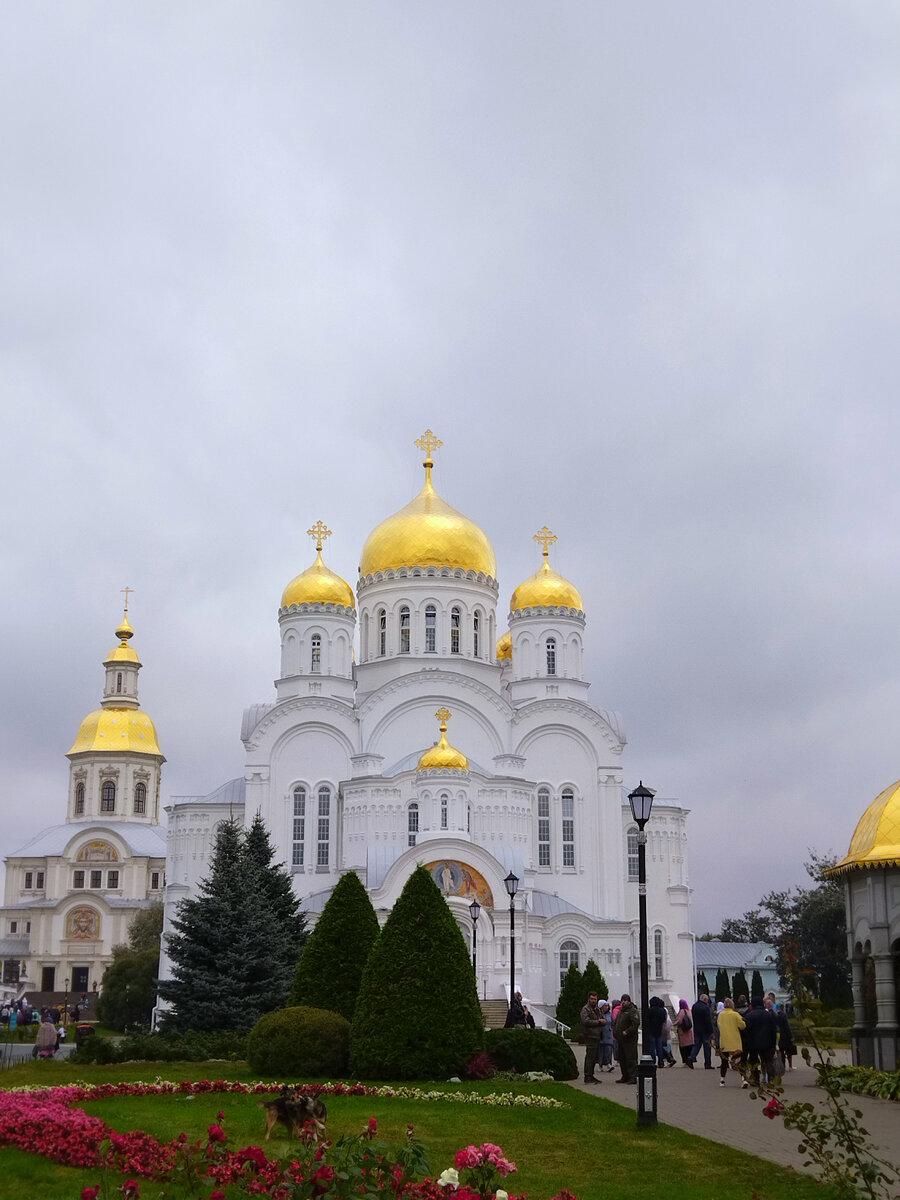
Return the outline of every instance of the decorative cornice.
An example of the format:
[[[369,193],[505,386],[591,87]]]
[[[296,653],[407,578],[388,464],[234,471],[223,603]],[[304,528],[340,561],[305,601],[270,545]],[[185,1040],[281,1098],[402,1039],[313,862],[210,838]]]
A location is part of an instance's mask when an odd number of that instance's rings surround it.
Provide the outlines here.
[[[277,703],[267,710],[245,740],[244,745],[247,750],[257,750],[260,739],[274,726],[281,723],[283,718],[295,712],[306,712],[324,710],[338,714],[356,724],[358,717],[352,705],[319,695],[315,696],[292,697]]]
[[[425,566],[402,567],[365,575],[360,575],[357,584],[357,596],[361,597],[363,590],[374,584],[404,579],[419,578],[463,579],[488,587],[496,597],[499,593],[499,584],[496,579],[481,572],[432,565]]]
[[[452,685],[467,690],[476,692],[481,699],[488,701],[499,714],[508,722],[513,711],[506,700],[478,680],[458,672],[436,668],[429,668],[407,673],[369,693],[360,703],[356,713],[361,721],[372,709],[380,705],[383,698],[399,691],[415,687],[426,687],[437,695],[443,696],[448,693],[446,688],[438,685]]]
[[[508,621],[511,626],[515,621],[528,617],[561,616],[578,620],[584,625],[585,619],[585,610],[571,608],[564,606],[539,606],[537,607],[527,607],[511,611],[508,617]]]
[[[356,611],[354,607],[336,604],[331,602],[324,603],[318,602],[304,602],[300,604],[292,604],[278,609],[279,622],[287,616],[313,614],[324,614],[348,617],[354,624],[356,620]]]

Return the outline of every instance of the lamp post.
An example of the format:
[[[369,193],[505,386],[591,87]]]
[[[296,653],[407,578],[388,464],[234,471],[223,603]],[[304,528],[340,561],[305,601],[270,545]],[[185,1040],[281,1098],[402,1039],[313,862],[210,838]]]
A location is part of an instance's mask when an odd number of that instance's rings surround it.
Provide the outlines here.
[[[656,1064],[650,1041],[649,1024],[649,972],[646,894],[646,837],[645,826],[650,817],[654,797],[654,793],[641,782],[628,796],[633,818],[638,827],[639,948],[640,965],[641,995],[642,1056],[638,1071],[638,1102],[637,1125],[657,1124],[657,1085]]]
[[[68,993],[69,992],[70,978],[67,976],[64,981],[65,988],[62,1021],[64,1027],[67,1023]]]
[[[472,959],[473,973],[475,977],[476,987],[476,993],[478,989],[477,970],[477,923],[482,907],[475,897],[469,906],[469,909],[473,924],[472,929]]]
[[[510,898],[510,984],[509,1005],[511,1009],[515,993],[515,936],[514,901],[519,885],[519,879],[511,870],[503,882]]]

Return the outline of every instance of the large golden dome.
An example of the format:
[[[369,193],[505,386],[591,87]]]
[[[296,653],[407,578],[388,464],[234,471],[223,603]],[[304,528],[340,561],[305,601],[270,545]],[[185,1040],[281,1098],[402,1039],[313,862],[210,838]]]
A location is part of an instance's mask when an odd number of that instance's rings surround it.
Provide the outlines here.
[[[432,466],[431,451],[441,444],[429,430],[416,444],[425,451],[425,483],[417,497],[374,529],[365,541],[360,562],[360,574],[364,576],[386,571],[417,566],[447,567],[482,573],[492,578],[496,577],[496,559],[492,545],[483,530],[444,501],[434,489],[431,477]]]
[[[583,611],[583,599],[577,588],[549,566],[549,545],[558,539],[545,527],[533,538],[543,545],[543,561],[540,569],[516,588],[510,600],[510,612],[516,612],[527,608],[558,607],[574,609]]]
[[[322,557],[323,540],[331,533],[320,520],[308,533],[315,539],[317,554],[314,563],[290,582],[284,590],[281,601],[281,608],[308,603],[329,603],[351,608],[355,607],[354,593],[348,583],[324,564]]]
[[[875,798],[862,815],[853,834],[847,855],[831,871],[835,874],[854,868],[900,866],[900,780],[885,789]]]
[[[449,744],[446,737],[447,723],[451,715],[447,708],[442,708],[434,715],[440,721],[440,741],[421,756],[418,763],[418,770],[453,769],[468,771],[469,765],[467,757]]]
[[[105,707],[88,714],[82,722],[74,743],[69,751],[69,755],[91,751],[115,751],[161,755],[157,740],[157,734],[152,720],[141,709]]]

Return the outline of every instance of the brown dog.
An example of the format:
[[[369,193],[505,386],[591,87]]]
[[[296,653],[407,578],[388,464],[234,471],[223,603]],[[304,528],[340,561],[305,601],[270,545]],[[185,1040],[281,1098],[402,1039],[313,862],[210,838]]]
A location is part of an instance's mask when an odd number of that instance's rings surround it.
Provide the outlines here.
[[[324,1136],[327,1117],[326,1105],[316,1097],[304,1094],[298,1087],[282,1087],[281,1093],[273,1099],[259,1101],[260,1106],[266,1110],[266,1130],[265,1139],[269,1140],[271,1132],[277,1122],[287,1127],[289,1137],[300,1136],[305,1125],[312,1122],[314,1129],[313,1140],[317,1142],[319,1135]]]

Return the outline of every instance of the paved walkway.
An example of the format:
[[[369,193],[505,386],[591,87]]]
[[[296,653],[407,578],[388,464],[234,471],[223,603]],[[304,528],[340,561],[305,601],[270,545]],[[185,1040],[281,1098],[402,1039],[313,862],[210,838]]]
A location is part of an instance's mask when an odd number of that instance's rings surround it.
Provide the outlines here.
[[[729,1071],[724,1089],[719,1084],[718,1058],[713,1056],[714,1070],[704,1070],[701,1062],[692,1070],[679,1065],[658,1070],[658,1115],[660,1121],[713,1141],[731,1146],[772,1162],[804,1171],[804,1156],[798,1153],[799,1133],[785,1129],[783,1121],[762,1116],[763,1101],[750,1099],[750,1091],[741,1089],[739,1074]],[[900,1165],[900,1104],[850,1094],[851,1107],[862,1111],[862,1122],[879,1157]],[[620,1072],[602,1073],[600,1084],[582,1084],[583,1047],[573,1046],[579,1068],[579,1077],[571,1086],[636,1110],[637,1092],[634,1086],[615,1083]],[[783,1076],[784,1099],[814,1101],[824,1099],[824,1093],[815,1086],[815,1071],[797,1055],[794,1069]]]

